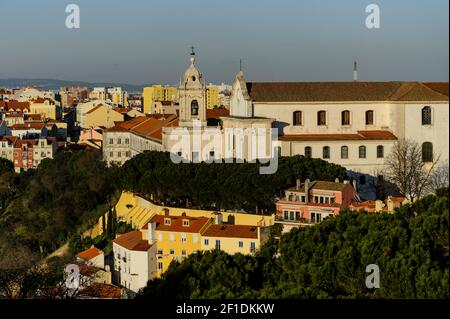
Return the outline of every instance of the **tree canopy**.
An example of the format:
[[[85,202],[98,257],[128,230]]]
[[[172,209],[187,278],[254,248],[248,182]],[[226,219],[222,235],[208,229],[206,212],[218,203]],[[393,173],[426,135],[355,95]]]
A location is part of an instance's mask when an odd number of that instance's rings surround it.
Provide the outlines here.
[[[278,243],[273,237],[255,257],[238,254],[230,255],[219,251],[201,252],[190,255],[181,263],[173,262],[162,278],[150,281],[139,297],[144,298],[449,298],[448,284],[449,274],[449,232],[448,189],[439,196],[430,195],[410,205],[404,206],[392,214],[384,213],[367,213],[343,211],[339,216],[327,220],[316,226],[295,229],[282,236]],[[380,270],[380,289],[369,289],[365,286],[366,268],[368,264],[377,264]]]

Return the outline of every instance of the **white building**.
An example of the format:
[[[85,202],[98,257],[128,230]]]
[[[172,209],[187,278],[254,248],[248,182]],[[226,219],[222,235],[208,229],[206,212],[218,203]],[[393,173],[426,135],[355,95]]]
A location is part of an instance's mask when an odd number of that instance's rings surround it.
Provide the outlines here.
[[[155,278],[157,272],[156,265],[156,243],[152,240],[144,240],[140,231],[136,230],[118,236],[113,242],[114,270],[114,281],[118,284],[134,292],[138,292],[139,290],[147,285],[148,280]]]

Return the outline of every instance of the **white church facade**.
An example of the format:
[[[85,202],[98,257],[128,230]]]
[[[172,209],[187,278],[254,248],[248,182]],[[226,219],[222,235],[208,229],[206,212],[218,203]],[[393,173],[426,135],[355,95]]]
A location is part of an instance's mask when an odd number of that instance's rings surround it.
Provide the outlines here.
[[[252,159],[263,153],[269,158],[272,154],[274,146],[281,156],[301,155],[314,158],[320,158],[346,167],[351,175],[375,175],[383,171],[385,160],[397,140],[405,138],[414,140],[421,145],[424,162],[432,162],[438,155],[441,163],[448,163],[449,153],[449,124],[448,83],[388,82],[247,82],[242,71],[237,73],[232,86],[229,115],[221,117],[220,125],[207,127],[205,102],[206,90],[202,75],[195,65],[195,53],[191,52],[190,63],[178,88],[180,110],[177,121],[161,128],[161,136],[159,140],[152,139],[152,143],[161,143],[157,149],[167,151],[189,161],[207,161],[232,157],[237,158]],[[236,134],[243,131],[257,131],[264,128],[265,138],[259,139],[255,149],[249,136]],[[229,129],[235,129],[235,136],[230,136]],[[274,130],[276,143],[271,142]],[[213,147],[219,143],[219,149]],[[192,148],[185,148],[188,143]]]

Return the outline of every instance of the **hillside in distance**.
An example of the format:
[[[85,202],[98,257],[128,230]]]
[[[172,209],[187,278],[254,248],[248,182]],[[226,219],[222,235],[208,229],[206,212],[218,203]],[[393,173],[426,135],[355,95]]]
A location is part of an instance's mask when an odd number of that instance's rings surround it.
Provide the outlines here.
[[[105,87],[118,86],[125,90],[129,92],[142,92],[143,87],[152,85],[150,84],[137,85],[122,83],[91,82],[77,81],[62,80],[52,79],[35,79],[13,78],[8,78],[6,79],[0,79],[0,87],[6,87],[11,88],[31,86],[34,87],[38,87],[44,90],[58,90],[62,87],[68,86],[69,87]]]

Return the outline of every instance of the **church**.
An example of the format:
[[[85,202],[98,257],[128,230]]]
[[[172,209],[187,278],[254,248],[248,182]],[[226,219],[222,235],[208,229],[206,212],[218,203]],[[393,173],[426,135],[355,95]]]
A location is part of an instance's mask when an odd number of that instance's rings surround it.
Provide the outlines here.
[[[236,132],[261,128],[266,131],[266,156],[274,155],[273,148],[277,147],[282,156],[303,155],[309,157],[320,158],[343,166],[353,173],[373,174],[383,170],[385,159],[397,139],[404,138],[413,139],[422,146],[424,162],[432,162],[438,155],[441,163],[448,161],[448,122],[449,118],[448,83],[398,82],[361,82],[356,80],[348,82],[246,82],[243,71],[238,72],[233,82],[230,103],[230,114],[221,118],[221,127],[207,127],[205,115],[205,86],[202,81],[202,75],[195,65],[195,53],[191,53],[190,66],[186,71],[179,88],[180,118],[179,126],[185,128],[186,140],[189,135],[191,145],[196,143],[191,139],[196,130],[212,136],[222,135],[222,153],[207,147],[211,141],[204,137],[194,151],[180,155],[190,160],[204,160],[212,156],[216,158],[225,158],[230,155],[236,156],[238,149],[243,148],[242,157],[247,160],[255,158],[251,154],[250,138],[244,134],[244,139]],[[174,144],[174,127],[163,128],[163,142],[165,150],[172,151]],[[227,137],[227,129],[234,129],[234,137]],[[277,132],[276,137],[272,138],[271,129]]]
[[[365,185],[366,177],[379,175],[385,167],[385,161],[396,141],[403,138],[413,140],[421,146],[423,162],[430,163],[439,158],[439,165],[448,165],[449,151],[449,125],[448,83],[432,82],[365,82],[356,80],[344,82],[247,82],[242,69],[237,73],[233,82],[230,100],[230,110],[211,126],[208,120],[205,100],[206,88],[202,74],[196,66],[196,54],[192,51],[189,65],[178,87],[179,114],[151,116],[134,119],[135,124],[121,124],[108,130],[105,135],[104,156],[108,162],[114,161],[119,164],[145,150],[169,151],[173,161],[207,162],[232,160],[239,161],[269,160],[282,156],[302,155],[307,157],[318,158],[347,167],[349,176],[357,179],[359,185]],[[118,162],[114,157],[116,153],[124,155]],[[124,139],[129,140],[129,144],[119,143]],[[115,147],[121,147],[119,151],[115,153]]]

